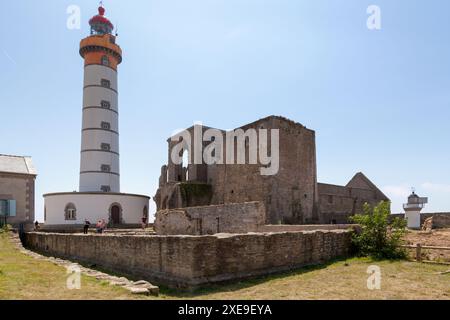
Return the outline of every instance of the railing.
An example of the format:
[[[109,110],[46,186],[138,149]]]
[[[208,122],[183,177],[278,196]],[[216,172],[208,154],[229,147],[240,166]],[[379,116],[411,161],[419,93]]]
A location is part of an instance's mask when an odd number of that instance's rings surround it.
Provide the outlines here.
[[[404,204],[403,207],[405,209],[415,208],[419,209],[423,209],[425,205],[426,204],[416,203],[413,203],[409,204]]]
[[[449,250],[450,252],[450,247],[429,246],[423,246],[419,243],[415,245],[403,245],[400,247],[411,249],[415,249],[415,258],[417,262],[428,262],[424,260],[422,258],[422,249],[437,250]]]

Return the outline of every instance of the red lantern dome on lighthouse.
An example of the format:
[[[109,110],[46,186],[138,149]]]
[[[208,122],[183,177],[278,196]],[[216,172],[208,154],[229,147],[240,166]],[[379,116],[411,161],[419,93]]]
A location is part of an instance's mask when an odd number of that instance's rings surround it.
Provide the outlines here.
[[[111,34],[114,28],[113,24],[105,17],[105,10],[103,6],[101,5],[98,9],[98,15],[95,16],[89,20],[89,23],[91,27],[91,34],[101,34],[99,35],[107,34]]]

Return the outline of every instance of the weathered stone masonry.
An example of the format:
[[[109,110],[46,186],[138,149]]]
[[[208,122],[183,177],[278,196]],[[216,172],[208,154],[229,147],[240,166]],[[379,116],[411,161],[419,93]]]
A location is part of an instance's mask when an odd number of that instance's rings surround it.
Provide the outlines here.
[[[96,265],[114,271],[143,278],[156,284],[179,288],[192,288],[212,283],[258,276],[288,270],[302,266],[321,263],[340,256],[346,256],[349,252],[351,232],[346,230],[334,230],[330,231],[290,232],[250,234],[220,234],[213,236],[124,236],[27,233],[25,237],[25,243],[28,248],[50,255]]]
[[[160,235],[210,235],[218,233],[239,233],[256,232],[260,226],[265,225],[265,208],[263,202],[248,202],[250,203],[229,204],[199,207],[191,207],[176,209],[159,211],[156,216],[155,225],[155,231]]]

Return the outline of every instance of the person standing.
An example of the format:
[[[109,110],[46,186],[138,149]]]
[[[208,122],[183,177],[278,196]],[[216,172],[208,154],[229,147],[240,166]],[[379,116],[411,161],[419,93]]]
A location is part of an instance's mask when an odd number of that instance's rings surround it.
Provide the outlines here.
[[[96,225],[96,229],[97,233],[100,233],[98,234],[102,233],[103,229],[102,231],[102,222],[103,221],[99,220]]]
[[[83,231],[84,234],[88,234],[88,231],[91,224],[90,221],[89,222],[86,218],[84,226]]]

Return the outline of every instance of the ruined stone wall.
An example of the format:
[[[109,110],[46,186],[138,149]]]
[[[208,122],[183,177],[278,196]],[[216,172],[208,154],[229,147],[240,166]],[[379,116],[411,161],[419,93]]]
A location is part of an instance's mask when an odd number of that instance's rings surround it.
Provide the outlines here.
[[[265,208],[263,203],[259,202],[251,202],[249,203],[229,204],[212,206],[194,207],[179,209],[164,210],[157,212],[155,222],[155,231],[161,235],[200,235],[222,233],[244,233],[257,231],[259,226],[265,224]]]
[[[450,228],[450,213],[427,213],[422,215],[421,216],[421,224],[423,224],[424,220],[432,216],[433,218],[433,227],[436,228]]]
[[[291,224],[314,223],[319,222],[316,159],[315,132],[297,123],[281,117],[272,116],[238,128],[244,131],[251,129],[268,129],[268,150],[272,150],[270,129],[279,129],[279,170],[277,174],[268,176],[261,175],[261,160],[256,164],[249,164],[249,146],[246,142],[246,164],[237,164],[237,146],[235,145],[235,164],[190,165],[188,169],[187,180],[208,183],[212,188],[211,205],[257,201],[264,202],[267,211],[266,216],[266,223],[280,223]],[[193,205],[187,204],[180,200],[179,191],[172,182],[181,182],[185,177],[182,166],[173,164],[169,158],[169,165],[163,167],[160,180],[160,186],[155,197],[158,210],[188,207]],[[226,145],[224,140],[223,156],[227,158]],[[177,143],[169,141],[169,156],[171,148]],[[193,128],[186,129],[193,134]],[[191,140],[192,148],[195,142]],[[204,146],[208,143],[202,142]]]
[[[16,217],[8,217],[8,223],[15,225],[22,223],[34,223],[35,215],[35,176],[18,174],[0,173],[0,199],[5,200],[16,200]]]
[[[349,250],[351,233],[343,230],[329,231],[294,232],[204,236],[126,236],[29,233],[25,234],[25,244],[28,248],[45,254],[96,265],[113,271],[142,278],[156,284],[182,288],[190,288],[217,282],[247,278],[288,270],[307,265],[322,263],[348,254]]]
[[[293,224],[309,223],[318,221],[317,209],[316,166],[315,132],[299,124],[280,117],[269,117],[241,127],[245,131],[251,128],[256,129],[268,129],[268,150],[271,150],[270,129],[279,129],[279,170],[276,175],[268,176],[260,175],[261,164],[253,165],[217,165],[208,167],[208,183],[212,184],[214,192],[212,202],[213,204],[247,202],[252,201],[264,201],[267,210],[266,222],[274,224],[278,223]]]

